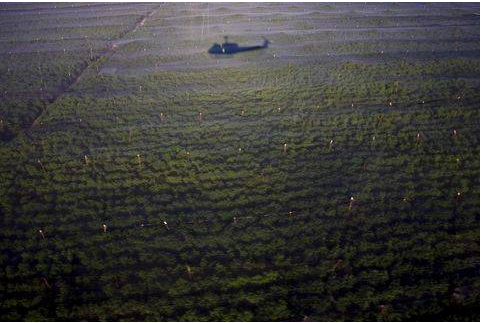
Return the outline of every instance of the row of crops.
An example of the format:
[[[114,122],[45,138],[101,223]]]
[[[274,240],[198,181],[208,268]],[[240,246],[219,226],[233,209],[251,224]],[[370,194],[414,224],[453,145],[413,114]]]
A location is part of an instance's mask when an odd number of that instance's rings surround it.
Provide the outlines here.
[[[434,49],[434,55],[399,57],[378,52],[383,42],[368,51],[377,60],[329,59],[283,60],[273,60],[271,54],[288,43],[275,41],[267,52],[224,61],[225,67],[155,69],[154,61],[134,76],[123,73],[134,69],[125,59],[154,40],[159,44],[171,37],[168,32],[146,37],[156,27],[173,23],[171,17],[199,23],[194,4],[169,4],[155,7],[144,23],[120,39],[139,39],[119,46],[90,62],[77,81],[67,86],[44,110],[33,127],[19,131],[0,146],[0,296],[0,319],[5,320],[267,321],[308,320],[322,321],[479,320],[480,213],[479,58],[454,52],[446,42],[417,49],[420,53]],[[447,27],[459,17],[444,6],[425,9],[420,17],[409,8],[387,4],[387,10],[404,10],[416,24],[423,24],[422,17],[444,15]],[[300,10],[300,5],[221,4],[211,11],[219,13],[247,6],[247,12],[269,12],[274,5],[280,13]],[[353,17],[342,5],[313,4],[332,15]],[[39,74],[55,89],[56,75]],[[479,46],[478,41],[466,39],[470,52]],[[181,52],[187,45],[183,34],[176,50]],[[455,26],[445,37],[457,39]],[[11,107],[16,101],[11,98],[2,102]],[[346,47],[330,49],[341,55]],[[478,36],[478,27],[465,27]],[[97,11],[110,15],[107,6]],[[461,6],[460,16],[470,10]],[[247,60],[242,67],[235,60]]]
[[[45,110],[47,106],[72,84],[76,82],[83,71],[105,53],[106,49],[112,48],[111,42],[123,36],[134,29],[137,23],[151,11],[159,7],[153,4],[134,6],[110,4],[82,5],[78,6],[70,5],[58,5],[45,3],[26,9],[17,9],[17,4],[4,4],[0,13],[0,40],[2,44],[0,52],[0,141],[11,141],[22,129],[29,128],[37,117]]]

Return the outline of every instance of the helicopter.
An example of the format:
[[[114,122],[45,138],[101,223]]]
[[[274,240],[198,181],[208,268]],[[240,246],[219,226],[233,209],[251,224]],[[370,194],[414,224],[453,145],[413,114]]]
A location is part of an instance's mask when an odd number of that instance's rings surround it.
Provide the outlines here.
[[[228,36],[224,36],[224,43],[222,44],[214,43],[210,49],[209,48],[208,53],[213,54],[221,54],[228,55],[243,52],[255,50],[268,48],[269,41],[265,38],[263,37],[264,41],[262,45],[250,46],[240,46],[236,43],[232,43],[228,42]]]

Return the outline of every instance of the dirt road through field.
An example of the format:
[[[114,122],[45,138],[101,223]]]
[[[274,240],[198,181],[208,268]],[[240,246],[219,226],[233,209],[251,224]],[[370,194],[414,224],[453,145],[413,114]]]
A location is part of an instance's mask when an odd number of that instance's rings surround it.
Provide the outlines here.
[[[160,6],[149,12],[136,22],[134,26],[130,29],[122,33],[116,40],[112,42],[102,51],[97,55],[77,73],[72,75],[71,81],[67,85],[60,88],[48,99],[47,98],[46,103],[42,113],[39,114],[34,120],[28,129],[32,129],[40,124],[40,119],[44,112],[48,110],[48,105],[53,104],[59,98],[69,89],[74,85],[78,83],[84,73],[90,68],[103,58],[107,57],[108,55],[116,50],[118,46],[118,42],[120,42],[129,34],[137,30],[144,25],[147,19],[153,15],[159,10]]]

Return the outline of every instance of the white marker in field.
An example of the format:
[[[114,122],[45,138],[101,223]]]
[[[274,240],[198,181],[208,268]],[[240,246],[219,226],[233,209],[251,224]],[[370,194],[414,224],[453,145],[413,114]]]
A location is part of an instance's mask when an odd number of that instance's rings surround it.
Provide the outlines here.
[[[103,232],[106,233],[107,231],[107,227],[104,223],[102,226],[103,228]]]
[[[84,156],[85,164],[88,165],[89,161],[89,159],[87,155]]]
[[[48,278],[42,277],[42,281],[46,287],[50,289],[52,288],[47,279]]]
[[[137,158],[139,166],[141,166],[141,159],[140,154],[137,154]]]
[[[284,151],[285,154],[287,151],[287,143],[285,143],[283,147]]]
[[[163,225],[169,230],[169,227],[166,221],[163,221]]]
[[[456,196],[457,203],[458,201],[459,203],[462,199],[462,195],[461,192],[458,192]]]
[[[192,272],[190,266],[186,266],[187,272],[190,280],[192,280]]]
[[[44,240],[46,239],[44,234],[43,231],[44,230],[39,229],[38,231],[41,236]]]
[[[329,146],[330,151],[331,150],[333,146],[334,142],[333,138],[331,141],[330,139]]]
[[[453,135],[454,137],[457,136],[457,130],[454,129],[453,131]]]
[[[40,160],[39,158],[37,162],[39,164],[44,172],[47,173],[46,169]]]
[[[351,210],[353,207],[355,203],[355,200],[353,196],[350,198],[349,206],[349,210]]]

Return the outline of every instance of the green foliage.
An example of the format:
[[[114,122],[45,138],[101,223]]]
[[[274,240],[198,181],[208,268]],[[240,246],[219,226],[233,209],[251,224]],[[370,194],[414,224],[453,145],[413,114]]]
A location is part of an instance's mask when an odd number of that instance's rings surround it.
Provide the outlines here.
[[[22,19],[18,18],[10,49],[24,42],[36,50],[44,41],[70,37],[58,46],[70,44],[78,50],[15,54],[15,65],[0,60],[0,70],[12,69],[0,76],[1,89],[10,92],[0,103],[0,114],[7,124],[0,147],[0,297],[1,320],[62,321],[287,321],[294,320],[343,321],[479,320],[479,184],[479,72],[478,18],[430,3],[414,15],[400,12],[409,4],[350,4],[350,11],[337,4],[252,4],[252,26],[292,27],[302,33],[275,32],[268,52],[236,57],[216,66],[208,55],[190,54],[201,41],[184,31],[200,27],[204,17],[187,4],[144,5],[116,4],[74,5],[83,15],[71,19],[69,4],[40,4],[46,13],[44,20],[31,13],[32,26],[20,29]],[[246,13],[233,13],[223,4],[209,9],[224,15],[217,24],[246,23]],[[273,60],[272,53],[285,57],[284,46],[302,56],[303,60]],[[110,39],[123,40],[114,52],[103,53]],[[384,16],[359,15],[380,5]],[[217,41],[213,21],[204,41]],[[30,11],[32,4],[4,4],[22,11]],[[151,11],[143,26],[134,29],[135,23]],[[48,94],[40,96],[34,89],[45,84]],[[475,23],[474,27],[453,27],[462,21]],[[94,45],[96,57],[92,59],[87,45]],[[415,27],[393,31],[397,24]],[[82,76],[72,83],[68,72]],[[290,16],[276,6],[298,12]],[[64,29],[50,26],[57,19]],[[211,63],[202,69],[194,63]],[[470,5],[463,5],[462,12],[470,11]],[[356,200],[349,211],[350,196]],[[81,39],[86,33],[92,44]],[[3,28],[1,37],[11,37]],[[176,65],[190,61],[194,66]]]

